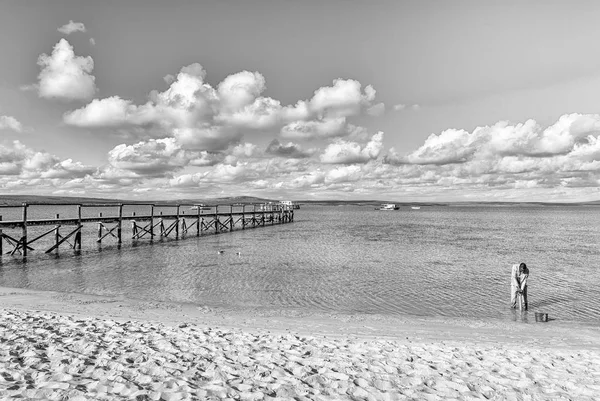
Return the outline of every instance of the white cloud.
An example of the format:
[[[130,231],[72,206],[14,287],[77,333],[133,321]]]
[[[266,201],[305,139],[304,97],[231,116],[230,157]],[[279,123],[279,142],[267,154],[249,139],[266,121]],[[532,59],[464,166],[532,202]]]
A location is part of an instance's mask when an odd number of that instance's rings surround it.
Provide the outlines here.
[[[58,28],[57,30],[62,33],[66,35],[68,35],[75,32],[86,32],[86,29],[84,24],[79,22],[75,22],[71,20],[66,24]]]
[[[6,177],[2,180],[3,176],[14,176],[10,180],[10,182],[21,180],[32,180],[48,178],[56,178],[71,179],[88,175],[93,174],[96,169],[70,159],[62,160],[55,156],[49,153],[36,151],[27,147],[19,141],[14,141],[7,144],[0,144],[0,183],[7,182]]]
[[[117,96],[101,99],[95,99],[83,108],[66,113],[63,118],[66,124],[82,127],[114,127],[129,124],[143,124],[152,120],[151,115],[144,119],[145,113],[141,112],[137,106],[133,105],[131,101],[124,100]]]
[[[0,116],[0,130],[7,129],[12,130],[16,132],[21,132],[23,131],[23,127],[21,123],[15,118],[11,116]]]
[[[275,139],[270,142],[266,149],[266,153],[281,157],[294,158],[306,158],[310,156],[315,153],[315,149],[307,150],[303,150],[301,146],[290,142],[286,144],[281,144],[279,140]]]
[[[283,127],[280,134],[282,138],[297,140],[307,140],[317,138],[330,138],[338,136],[344,136],[348,133],[346,120],[343,116],[336,118],[327,118],[319,120],[299,121],[290,123]]]
[[[90,38],[89,41],[90,45],[95,46],[96,44],[96,42],[94,38]]]
[[[371,85],[366,86],[363,94],[361,90],[361,83],[355,80],[351,80],[335,79],[332,87],[323,87],[316,90],[313,97],[309,103],[311,110],[320,115],[325,115],[332,118],[353,116],[359,114],[362,107],[370,107],[371,103],[375,97],[376,92]]]
[[[325,183],[330,184],[334,183],[336,184],[350,182],[355,182],[360,180],[363,176],[362,171],[360,166],[356,165],[352,165],[348,166],[341,166],[331,170],[326,173],[325,178]]]
[[[92,98],[96,91],[95,78],[91,73],[94,66],[92,57],[81,57],[74,54],[73,48],[66,39],[61,39],[55,46],[51,55],[41,54],[38,59],[38,64],[41,68],[38,89],[40,97],[47,98],[56,98],[70,100],[82,100]]]
[[[377,158],[383,149],[383,132],[377,132],[363,148],[359,143],[340,140],[328,145],[320,157],[321,162],[331,164],[341,164],[364,163]]]
[[[115,169],[132,171],[137,174],[148,176],[162,176],[169,172],[176,171],[181,169],[188,164],[189,159],[181,148],[172,138],[156,140],[152,139],[146,142],[140,142],[133,145],[128,145],[122,144],[117,146],[110,151],[108,155],[109,162]]]
[[[600,115],[591,115],[572,114],[564,115],[554,124],[544,129],[534,120],[528,120],[524,123],[512,125],[504,121],[499,122],[492,126],[477,127],[471,134],[464,130],[449,129],[437,135],[433,134],[428,137],[423,145],[416,150],[403,157],[396,156],[389,159],[397,163],[420,164],[442,164],[463,163],[475,160],[492,160],[505,156],[516,156],[540,158],[568,154],[574,150],[575,145],[589,142],[589,135],[596,136],[600,133]]]
[[[290,106],[282,106],[278,100],[261,96],[266,88],[265,78],[259,73],[244,71],[228,76],[214,88],[205,82],[206,72],[200,64],[196,63],[182,68],[177,76],[166,75],[164,79],[170,87],[162,92],[152,91],[146,104],[136,105],[117,96],[94,100],[85,107],[66,113],[63,118],[67,124],[83,127],[115,127],[134,126],[144,128],[145,137],[173,137],[185,148],[212,152],[221,151],[239,142],[245,132],[281,132],[282,138],[297,139],[325,138],[348,135],[357,128],[347,123],[346,117],[357,115],[373,107],[372,103],[376,91],[369,85],[362,90],[359,81],[336,79],[331,87],[318,88],[310,100],[301,100]],[[382,107],[376,105],[374,111]]]
[[[219,84],[217,89],[221,103],[221,106],[224,111],[236,111],[250,104],[266,89],[266,85],[264,77],[260,73],[256,72],[242,71],[228,76]]]
[[[421,106],[418,104],[406,105],[408,104],[397,104],[393,106],[393,109],[396,111],[411,110],[416,111],[420,110]]]
[[[569,200],[577,194],[588,196],[599,187],[600,163],[600,115],[567,114],[563,116],[554,124],[544,129],[535,120],[529,120],[524,123],[513,125],[506,122],[500,122],[492,126],[475,128],[472,133],[462,130],[447,130],[437,135],[431,135],[419,149],[401,156],[392,148],[384,159],[386,163],[396,165],[404,180],[415,180],[409,184],[450,191],[458,185],[464,191],[481,197],[480,190],[486,188],[509,197],[502,200],[528,196],[528,200],[551,200],[546,196],[559,196],[558,192],[551,192],[558,188],[570,188]],[[568,194],[561,192],[562,200]],[[572,188],[581,188],[578,192]]]
[[[384,114],[385,112],[385,107],[384,103],[379,103],[367,109],[367,114],[368,114],[372,116],[380,116]]]

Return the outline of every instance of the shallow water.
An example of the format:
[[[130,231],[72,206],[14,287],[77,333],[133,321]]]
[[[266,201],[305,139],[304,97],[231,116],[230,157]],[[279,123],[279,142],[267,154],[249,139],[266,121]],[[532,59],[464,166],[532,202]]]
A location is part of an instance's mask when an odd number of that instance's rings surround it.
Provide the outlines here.
[[[64,248],[58,257],[34,251],[24,264],[18,257],[3,256],[0,268],[0,286],[121,296],[149,300],[165,300],[231,308],[298,309],[309,311],[403,315],[475,317],[515,319],[515,314],[508,308],[511,264],[525,261],[530,269],[529,296],[531,321],[535,311],[547,312],[553,319],[600,322],[600,207],[513,206],[507,207],[423,207],[419,210],[380,211],[358,206],[325,207],[306,206],[296,211],[294,223],[197,238],[193,235],[181,240],[127,242],[119,248],[109,239],[99,249],[95,243],[95,224],[85,225],[83,250],[79,253]],[[36,216],[43,217],[50,211],[39,210]],[[66,218],[69,210],[60,214]]]

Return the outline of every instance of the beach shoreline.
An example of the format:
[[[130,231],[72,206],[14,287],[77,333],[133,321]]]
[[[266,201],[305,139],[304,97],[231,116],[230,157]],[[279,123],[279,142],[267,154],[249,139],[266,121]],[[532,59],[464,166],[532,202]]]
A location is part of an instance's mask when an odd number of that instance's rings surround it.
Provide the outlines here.
[[[525,394],[535,399],[570,397],[589,399],[600,393],[600,374],[593,374],[594,366],[600,366],[600,327],[580,323],[552,321],[545,323],[473,319],[404,317],[310,313],[288,310],[239,311],[164,302],[152,302],[114,297],[8,288],[0,288],[1,333],[0,338],[0,364],[10,375],[0,375],[0,397],[81,397],[85,399],[204,399],[377,399],[502,398]],[[95,357],[79,367],[86,348],[94,348]],[[54,362],[61,375],[44,374]],[[53,341],[47,342],[49,327],[55,327]],[[163,367],[150,374],[150,361]],[[53,359],[55,354],[68,363],[60,364]],[[185,381],[181,375],[193,371]],[[162,350],[158,344],[172,344]],[[156,344],[146,344],[150,336]],[[172,369],[164,369],[167,359]],[[112,347],[116,342],[124,347]]]

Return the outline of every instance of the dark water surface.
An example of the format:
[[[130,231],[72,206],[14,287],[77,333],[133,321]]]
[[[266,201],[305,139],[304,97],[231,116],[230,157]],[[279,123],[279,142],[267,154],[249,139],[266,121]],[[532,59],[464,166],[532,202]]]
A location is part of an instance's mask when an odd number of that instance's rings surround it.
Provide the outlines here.
[[[542,311],[557,319],[600,323],[600,207],[519,206],[497,207],[423,207],[419,210],[380,211],[358,206],[326,207],[306,206],[296,212],[294,223],[197,238],[192,235],[183,240],[155,241],[152,245],[145,239],[133,245],[130,238],[120,249],[109,239],[99,249],[95,242],[96,224],[85,225],[82,253],[62,248],[59,257],[35,250],[24,264],[18,257],[2,256],[0,267],[0,286],[120,296],[137,299],[174,301],[232,308],[298,309],[307,311],[511,319],[515,317],[508,308],[511,264],[525,261],[530,268],[529,292],[530,312]],[[56,213],[55,209],[30,212],[39,218]],[[124,233],[130,234],[130,226],[124,226]],[[67,218],[68,210],[60,214]]]

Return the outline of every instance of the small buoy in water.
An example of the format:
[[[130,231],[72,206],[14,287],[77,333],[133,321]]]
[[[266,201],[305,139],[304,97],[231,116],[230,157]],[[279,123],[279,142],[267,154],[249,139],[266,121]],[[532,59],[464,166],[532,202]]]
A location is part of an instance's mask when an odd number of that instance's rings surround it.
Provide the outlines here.
[[[238,256],[241,256],[241,252],[236,252],[237,257]]]
[[[218,250],[218,254],[223,254],[224,252],[224,250]]]

